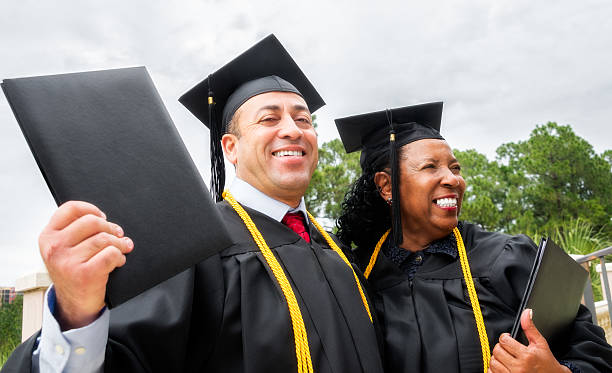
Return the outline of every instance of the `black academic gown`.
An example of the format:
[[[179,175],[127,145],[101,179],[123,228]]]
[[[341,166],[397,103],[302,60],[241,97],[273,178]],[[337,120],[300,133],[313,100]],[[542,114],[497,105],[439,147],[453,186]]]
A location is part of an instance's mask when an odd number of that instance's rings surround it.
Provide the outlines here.
[[[441,254],[428,255],[416,272],[411,282],[399,267],[383,254],[382,250],[368,280],[371,298],[374,302],[384,339],[383,353],[386,371],[395,373],[408,372],[482,372],[482,354],[474,316],[458,258]],[[523,235],[515,236],[486,232],[474,224],[462,223],[461,231],[484,320],[491,351],[503,332],[510,332],[533,264],[537,247],[530,239]],[[572,328],[563,340],[548,341],[557,359],[568,361],[583,372],[612,372],[612,350],[605,340],[603,330],[591,322],[591,315],[585,307],[581,306]],[[372,248],[357,251],[361,263],[367,264]]]
[[[105,372],[297,372],[293,332],[288,309],[281,290],[243,222],[227,203],[222,202],[218,205],[234,244],[220,253],[112,310],[105,365]],[[375,330],[366,313],[351,271],[327,245],[316,229],[310,227],[311,245],[284,225],[254,210],[246,209],[284,269],[292,285],[304,319],[315,373],[361,372],[381,373],[382,367]],[[21,372],[29,371],[29,364],[24,364],[23,359],[30,360],[33,344],[30,340],[16,350],[6,368]]]

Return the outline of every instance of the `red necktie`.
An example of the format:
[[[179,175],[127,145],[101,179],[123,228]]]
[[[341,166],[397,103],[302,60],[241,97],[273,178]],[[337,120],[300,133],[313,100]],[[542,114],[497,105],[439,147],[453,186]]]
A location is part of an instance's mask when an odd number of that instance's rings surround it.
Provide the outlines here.
[[[308,231],[305,225],[305,218],[302,212],[288,212],[283,218],[281,222],[288,227],[294,231],[307,242],[310,243],[310,239]]]

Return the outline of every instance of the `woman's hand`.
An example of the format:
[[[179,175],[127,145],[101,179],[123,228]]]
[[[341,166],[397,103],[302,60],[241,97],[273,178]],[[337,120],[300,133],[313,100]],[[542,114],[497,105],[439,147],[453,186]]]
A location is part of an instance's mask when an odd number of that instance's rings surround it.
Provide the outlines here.
[[[491,359],[489,372],[495,373],[542,372],[557,372],[572,373],[569,369],[558,362],[552,353],[545,338],[540,333],[535,326],[532,320],[532,310],[526,308],[521,315],[521,325],[529,343],[527,347],[514,339],[507,333],[502,334],[498,344],[494,347]]]

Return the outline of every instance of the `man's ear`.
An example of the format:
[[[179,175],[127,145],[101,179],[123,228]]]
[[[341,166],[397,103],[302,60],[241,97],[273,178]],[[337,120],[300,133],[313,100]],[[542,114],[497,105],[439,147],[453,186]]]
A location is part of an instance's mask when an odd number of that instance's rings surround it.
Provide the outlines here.
[[[239,140],[237,136],[233,134],[226,133],[222,137],[221,141],[223,150],[225,156],[229,162],[236,166],[238,159],[237,154],[238,152]]]
[[[374,177],[374,181],[379,191],[380,196],[387,202],[392,196],[392,190],[391,175],[383,171],[380,171],[375,173]]]

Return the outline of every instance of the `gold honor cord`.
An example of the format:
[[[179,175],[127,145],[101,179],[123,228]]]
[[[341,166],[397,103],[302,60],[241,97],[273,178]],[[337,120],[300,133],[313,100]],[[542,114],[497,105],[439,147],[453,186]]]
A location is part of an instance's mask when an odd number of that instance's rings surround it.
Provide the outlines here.
[[[360,283],[356,274],[353,268],[349,262],[345,255],[342,251],[330,236],[314,218],[308,211],[307,213],[309,218],[318,230],[323,236],[328,244],[342,259],[345,263],[351,270],[354,276],[355,281],[363,303],[370,320],[372,323],[372,317],[370,309],[366,298]]]
[[[470,300],[475,318],[481,346],[483,358],[484,373],[488,372],[490,357],[490,348],[483,318],[481,310],[470,269],[464,244],[460,232],[456,226],[453,231],[456,239],[458,249],[463,273]]]
[[[377,259],[378,256],[382,245],[385,241],[389,234],[391,230],[392,229],[388,229],[382,236],[379,240],[375,247],[374,251],[366,268],[364,272],[364,276],[367,280],[368,279]]]
[[[482,351],[483,361],[484,373],[488,372],[490,357],[490,347],[488,341],[486,330],[481,310],[474,285],[463,241],[460,232],[456,226],[453,231],[457,244],[462,271],[468,292],[475,319]],[[376,245],[373,252],[368,265],[364,273],[365,279],[369,278],[382,246],[390,232],[390,229],[385,232]]]
[[[309,349],[307,334],[302,315],[297,300],[289,282],[280,264],[263,238],[261,234],[246,211],[242,207],[233,197],[229,191],[224,191],[223,198],[228,202],[241,218],[255,241],[281,288],[289,309],[294,335],[296,352],[298,373],[313,373],[312,361]]]

